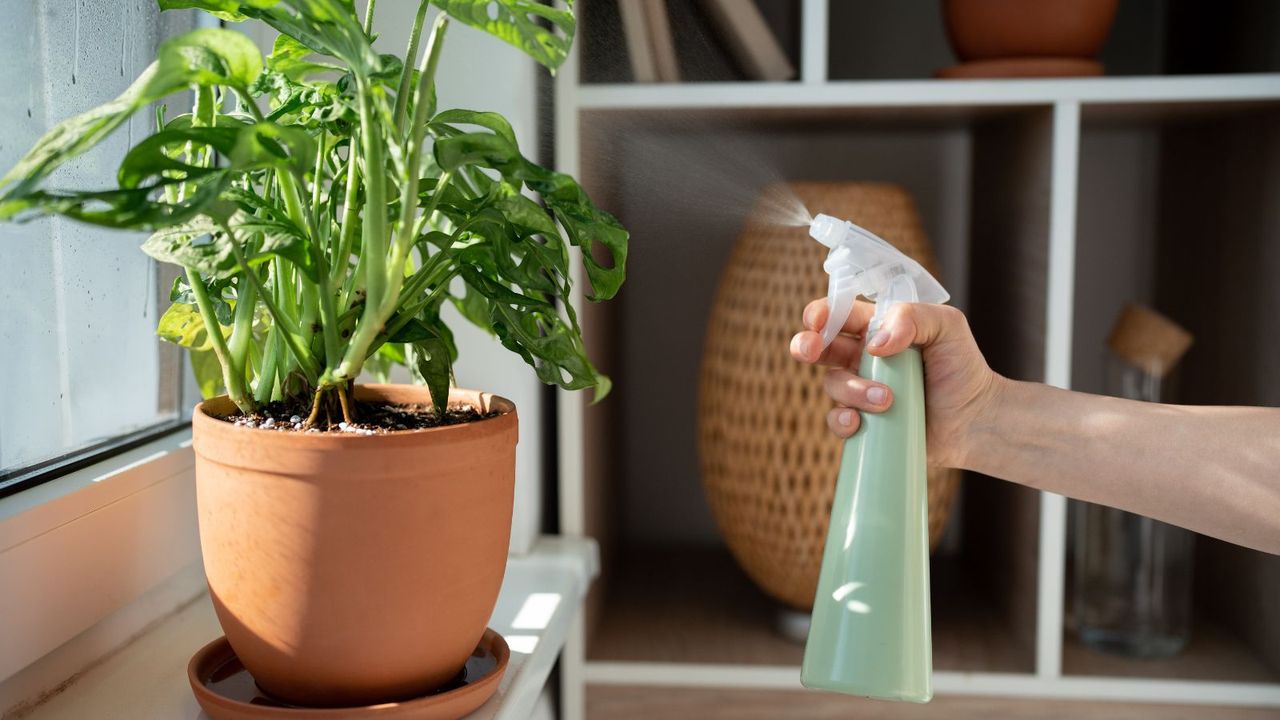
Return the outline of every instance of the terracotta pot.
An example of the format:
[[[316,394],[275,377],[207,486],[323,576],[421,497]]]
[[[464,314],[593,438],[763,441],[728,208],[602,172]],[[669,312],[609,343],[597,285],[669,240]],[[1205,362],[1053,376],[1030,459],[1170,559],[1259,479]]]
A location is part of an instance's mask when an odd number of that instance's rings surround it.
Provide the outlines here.
[[[1118,0],[945,0],[943,9],[948,35],[955,54],[963,61],[1009,58],[1046,57],[1063,58],[1095,58],[1106,39],[1113,22]]]
[[[350,706],[411,698],[454,679],[484,633],[504,576],[512,515],[517,414],[511,401],[476,391],[453,390],[449,400],[501,411],[500,416],[461,425],[367,436],[332,433],[285,433],[240,427],[215,418],[234,411],[225,396],[198,404],[193,420],[200,533],[207,579],[219,621],[238,657],[263,689],[282,700],[306,706]],[[426,388],[372,384],[356,388],[357,399],[430,404]]]

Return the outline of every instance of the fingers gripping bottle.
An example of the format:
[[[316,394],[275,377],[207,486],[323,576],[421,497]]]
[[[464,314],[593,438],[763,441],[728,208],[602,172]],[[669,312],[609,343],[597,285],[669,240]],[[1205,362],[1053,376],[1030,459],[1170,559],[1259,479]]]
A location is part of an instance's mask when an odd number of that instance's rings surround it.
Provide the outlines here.
[[[806,687],[877,698],[924,703],[930,701],[932,664],[927,523],[927,478],[922,360],[918,349],[911,348],[889,358],[862,355],[861,374],[892,389],[893,402],[888,412],[864,415],[859,431],[845,442],[800,679]],[[851,223],[821,214],[811,223],[810,236],[831,249],[823,267],[829,275],[829,317],[823,331],[824,348],[835,340],[861,294],[877,303],[866,337],[874,336],[892,306],[905,302],[945,303],[949,293],[920,265],[871,232]]]

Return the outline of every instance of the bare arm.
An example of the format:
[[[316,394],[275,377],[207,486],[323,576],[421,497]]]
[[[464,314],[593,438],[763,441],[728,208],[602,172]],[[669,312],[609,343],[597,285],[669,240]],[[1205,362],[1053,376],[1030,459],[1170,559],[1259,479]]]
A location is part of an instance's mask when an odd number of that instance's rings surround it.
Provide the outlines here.
[[[1127,510],[1260,550],[1280,554],[1280,410],[1272,408],[1182,406],[1156,404],[1067,391],[1040,384],[998,380],[988,412],[973,422],[962,451],[963,467],[1028,486]]]
[[[910,305],[891,315],[885,324],[885,336],[867,340],[872,355],[893,355],[914,344],[922,348],[925,366],[930,461],[937,464],[961,467],[1027,486],[1127,510],[1270,553],[1280,554],[1280,408],[1161,405],[1067,391],[1040,384],[1007,380],[988,369],[961,313],[941,306]],[[836,434],[847,437],[858,429],[856,411],[881,412],[893,402],[871,402],[881,395],[868,392],[874,385],[855,374],[869,311],[854,313],[844,337],[822,354],[816,332],[825,322],[825,301],[818,301],[805,312],[806,331],[793,338],[792,353],[797,359],[833,366],[824,387],[838,405],[829,423]]]

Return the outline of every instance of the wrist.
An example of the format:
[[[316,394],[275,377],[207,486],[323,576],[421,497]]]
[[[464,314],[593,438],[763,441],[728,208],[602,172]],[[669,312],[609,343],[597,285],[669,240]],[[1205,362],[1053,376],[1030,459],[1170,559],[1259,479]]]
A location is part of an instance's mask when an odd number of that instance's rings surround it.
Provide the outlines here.
[[[996,442],[1001,433],[1000,420],[1009,402],[1009,397],[1016,383],[991,370],[986,386],[971,400],[967,421],[962,424],[957,451],[958,457],[957,468],[980,472],[990,461],[989,455],[998,446]]]

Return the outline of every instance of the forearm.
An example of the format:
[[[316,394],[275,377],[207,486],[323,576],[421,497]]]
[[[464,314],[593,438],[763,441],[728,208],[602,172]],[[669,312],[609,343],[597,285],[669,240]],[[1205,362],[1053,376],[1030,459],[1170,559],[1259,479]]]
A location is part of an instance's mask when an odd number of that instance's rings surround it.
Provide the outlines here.
[[[1065,391],[1045,385],[1001,380],[981,421],[972,424],[966,444],[965,468],[1039,489],[1124,509],[1260,550],[1280,554],[1280,410],[1271,408],[1180,406],[1141,402]]]

